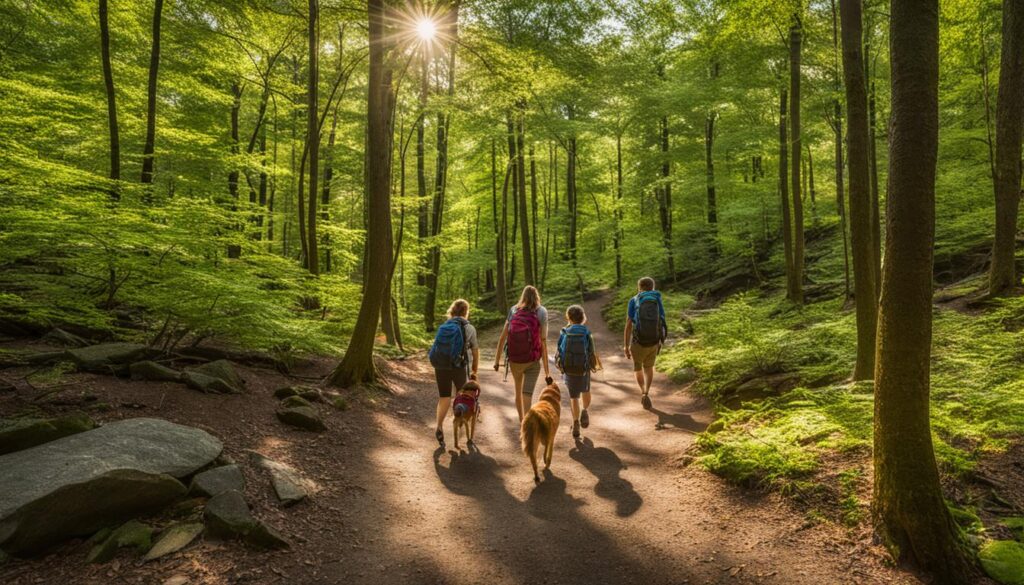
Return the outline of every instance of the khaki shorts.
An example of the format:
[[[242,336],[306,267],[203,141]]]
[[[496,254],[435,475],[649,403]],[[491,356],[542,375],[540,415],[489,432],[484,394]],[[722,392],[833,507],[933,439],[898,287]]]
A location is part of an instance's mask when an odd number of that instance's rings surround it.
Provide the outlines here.
[[[521,363],[509,362],[509,368],[512,374],[514,381],[522,379],[523,393],[527,395],[532,395],[539,377],[541,368],[540,360],[528,363]]]
[[[660,343],[649,347],[645,347],[633,341],[630,346],[630,351],[632,356],[634,371],[640,371],[645,368],[654,368],[655,361],[660,349]]]

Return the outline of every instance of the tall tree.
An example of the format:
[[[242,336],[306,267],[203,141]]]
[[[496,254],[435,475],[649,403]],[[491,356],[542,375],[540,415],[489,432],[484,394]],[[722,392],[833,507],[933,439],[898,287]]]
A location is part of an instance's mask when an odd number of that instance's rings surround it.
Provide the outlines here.
[[[315,275],[320,274],[317,227],[317,204],[318,196],[320,131],[318,88],[319,74],[319,0],[308,0],[308,53],[307,110],[307,145],[309,169],[309,200],[307,224],[307,260],[309,271]]]
[[[890,144],[885,262],[882,277],[875,384],[873,520],[882,540],[900,560],[911,562],[927,573],[939,584],[966,584],[972,582],[967,563],[958,542],[957,530],[943,498],[933,449],[929,413],[935,188],[938,135],[939,12],[937,0],[892,0],[890,24],[891,100]]]
[[[847,130],[850,198],[850,216],[853,250],[854,290],[856,305],[857,337],[857,357],[854,372],[854,380],[871,379],[874,375],[874,360],[877,313],[876,280],[871,222],[873,216],[870,184],[869,135],[866,80],[864,74],[862,46],[862,0],[840,0],[842,30],[844,77],[847,106]]]
[[[533,263],[533,255],[528,214],[526,186],[524,142],[524,127],[523,120],[525,104],[517,111],[516,130],[516,169],[518,177],[518,221],[520,225],[522,245],[522,255],[524,270],[524,285],[534,285],[536,281]]]
[[[660,121],[661,178],[662,182],[658,188],[659,195],[658,200],[663,243],[667,255],[668,271],[671,280],[675,282],[676,276],[672,232],[673,227],[671,171],[669,122],[667,116],[663,116]]]
[[[989,279],[989,292],[994,296],[1005,294],[1018,285],[1015,267],[1015,255],[1017,223],[1021,183],[1021,167],[1022,117],[1024,117],[1024,0],[1003,0],[1002,45],[999,86],[997,98],[996,127],[995,201],[996,205],[995,233]]]
[[[497,192],[497,152],[496,141],[492,138],[491,147],[491,161],[492,205],[494,232],[496,240],[495,247],[496,256],[495,279],[495,308],[500,314],[508,308],[508,301],[506,281],[506,254],[505,249],[506,235],[506,207],[505,194],[507,190],[508,175],[511,170],[506,170],[505,186],[500,207],[500,221],[499,217],[499,208]]]
[[[801,77],[802,27],[799,14],[796,14],[790,30],[790,90],[791,160],[791,177],[793,208],[793,276],[790,282],[789,299],[798,304],[803,304],[804,238],[804,229],[801,184]]]
[[[830,4],[832,16],[832,32],[834,63],[834,91],[836,95],[833,101],[833,113],[831,124],[834,135],[835,157],[835,179],[837,212],[840,222],[841,237],[843,244],[844,274],[844,288],[845,298],[849,299],[851,295],[849,246],[846,210],[845,206],[844,165],[842,106],[839,95],[841,88],[842,72],[840,58],[839,15],[835,0],[830,0]]]
[[[392,249],[390,222],[390,199],[392,131],[394,100],[391,69],[387,62],[389,55],[386,0],[367,0],[369,38],[367,112],[367,177],[368,249],[367,260],[370,275],[385,275],[390,268]],[[362,301],[353,333],[342,361],[330,376],[329,383],[345,387],[357,384],[375,382],[377,374],[373,359],[374,341],[380,316],[381,303],[387,283],[385,278],[369,278],[364,283]]]
[[[109,178],[114,181],[120,180],[120,153],[119,130],[116,102],[116,96],[112,68],[110,45],[110,36],[108,20],[108,0],[99,0],[98,12],[101,37],[101,55],[106,95],[108,118],[110,161]],[[110,195],[115,199],[119,199],[119,192],[115,184]]]
[[[163,0],[155,0],[152,27],[152,40],[148,82],[147,87],[147,102],[146,135],[143,153],[141,183],[150,185],[153,181],[156,120],[158,70],[160,59],[160,41]]]
[[[789,147],[787,123],[788,119],[788,90],[784,87],[780,90],[779,113],[779,190],[781,202],[782,218],[782,230],[786,278],[787,282],[787,297],[794,288],[793,280],[795,272],[793,264],[793,231],[792,226],[791,203],[789,198],[788,167],[788,153]]]

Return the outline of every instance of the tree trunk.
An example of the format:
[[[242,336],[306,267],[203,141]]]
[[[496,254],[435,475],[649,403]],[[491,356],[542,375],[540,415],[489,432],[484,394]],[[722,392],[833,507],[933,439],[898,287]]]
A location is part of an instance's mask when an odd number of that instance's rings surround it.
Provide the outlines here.
[[[524,284],[532,286],[536,283],[532,261],[533,256],[528,213],[526,187],[525,165],[523,115],[520,109],[516,123],[516,167],[518,178],[518,209],[520,229],[520,234],[522,242],[522,255],[524,270]]]
[[[147,104],[146,135],[143,153],[141,180],[142,184],[150,185],[153,181],[156,122],[157,90],[158,72],[160,57],[160,34],[163,0],[155,0],[152,28],[152,40],[148,82],[147,89]]]
[[[707,220],[714,233],[718,222],[717,211],[717,205],[715,187],[715,179],[713,155],[714,127],[716,112],[708,112],[706,117],[705,132],[705,150],[707,203],[708,207],[707,212]]]
[[[507,291],[505,277],[505,254],[504,247],[505,237],[504,233],[505,225],[505,202],[503,197],[501,208],[501,218],[499,222],[499,212],[497,190],[497,151],[496,142],[492,138],[491,151],[491,157],[492,167],[491,171],[492,187],[492,213],[495,238],[496,263],[495,272],[495,309],[500,313],[507,309]]]
[[[670,141],[668,120],[667,116],[663,116],[660,121],[660,146],[662,158],[661,173],[663,182],[658,190],[659,215],[661,226],[663,245],[667,255],[667,268],[670,279],[674,282],[676,278],[672,234],[672,206],[670,177],[671,169],[669,154]]]
[[[323,174],[323,182],[320,205],[321,209],[320,216],[320,220],[326,224],[330,218],[331,189],[333,178],[333,154],[336,138],[337,123],[338,119],[336,108],[332,115],[332,123],[328,138],[327,151],[325,157],[325,166]],[[329,274],[332,270],[332,255],[330,246],[329,235],[325,234],[323,238],[324,248],[324,270]]]
[[[1015,244],[1021,180],[1021,167],[1022,117],[1024,117],[1024,0],[1003,0],[1002,46],[999,87],[997,98],[996,127],[996,182],[995,193],[996,211],[995,232],[990,273],[990,294],[994,296],[1005,294],[1019,284],[1015,272]]]
[[[621,129],[616,136],[616,194],[615,213],[614,215],[616,222],[614,229],[615,271],[615,286],[618,287],[622,285],[622,256],[621,249],[623,232],[622,231],[622,218],[623,176],[622,135]]]
[[[369,220],[367,238],[370,243],[367,261],[370,274],[378,277],[368,279],[364,282],[362,301],[354,330],[343,360],[331,375],[329,381],[332,385],[345,386],[375,382],[377,374],[373,359],[373,351],[382,300],[386,293],[386,278],[380,278],[391,268],[392,248],[390,224],[390,198],[392,131],[394,100],[391,71],[387,64],[385,0],[368,0],[369,36],[367,126],[367,204]]]
[[[782,229],[787,285],[787,296],[793,288],[793,278],[794,274],[793,261],[793,241],[792,224],[789,194],[788,171],[788,131],[787,127],[788,117],[788,90],[784,87],[780,90],[779,129],[779,189],[781,201],[782,219]]]
[[[877,315],[876,278],[871,227],[873,214],[870,195],[869,127],[866,84],[861,41],[862,35],[862,0],[840,0],[842,27],[844,77],[848,116],[848,150],[850,206],[857,330],[857,353],[854,380],[869,380],[874,376]]]
[[[266,125],[263,125],[261,132],[259,141],[260,163],[261,166],[259,178],[259,196],[258,201],[259,209],[256,216],[256,222],[258,229],[256,236],[256,240],[261,240],[263,236],[264,217],[268,199],[267,149],[267,138]]]
[[[110,49],[110,37],[108,21],[108,0],[99,0],[98,14],[101,34],[101,54],[107,104],[110,153],[110,165],[109,178],[113,181],[120,181],[120,157],[119,128],[117,115],[116,96],[112,68]],[[116,200],[120,198],[119,189],[115,183],[111,188],[111,197]]]
[[[871,195],[872,213],[871,226],[873,243],[872,244],[874,273],[879,276],[876,280],[876,297],[881,295],[881,268],[882,260],[881,237],[880,208],[880,193],[878,173],[875,96],[874,85],[872,81],[869,97],[870,150],[871,166]],[[865,59],[868,54],[865,50]]]
[[[835,169],[836,201],[842,235],[844,262],[844,298],[849,299],[851,295],[851,289],[849,249],[847,218],[845,206],[844,165],[842,121],[842,111],[840,102],[837,98],[834,103],[835,132]]]
[[[531,211],[532,229],[532,274],[535,284],[540,285],[538,271],[539,256],[538,243],[538,227],[537,223],[538,209],[537,183],[536,166],[534,146],[531,144],[529,152],[530,160]]]
[[[309,203],[307,223],[307,260],[309,271],[315,275],[320,274],[317,227],[317,207],[319,172],[319,156],[320,136],[318,91],[319,69],[318,59],[319,53],[319,0],[308,0],[308,71],[307,94],[307,143],[309,166]]]
[[[233,101],[230,115],[231,153],[235,158],[239,153],[239,113],[241,105],[242,87],[236,82],[231,86]],[[232,198],[232,211],[237,211],[239,192],[238,186],[239,172],[235,167],[236,161],[232,161],[233,170],[229,174],[228,180],[229,192]]]
[[[793,25],[790,30],[790,114],[792,154],[791,163],[791,178],[793,206],[793,276],[789,293],[790,300],[797,304],[803,304],[804,236],[803,207],[801,189],[801,119],[800,115],[801,103],[801,54],[802,30],[799,15],[795,15]]]
[[[886,256],[880,305],[875,383],[873,520],[882,540],[900,561],[908,561],[931,576],[936,584],[965,584],[973,582],[952,520],[943,497],[933,449],[929,415],[930,355],[932,331],[933,257],[935,209],[935,179],[938,137],[939,10],[937,0],[892,0],[890,32],[891,75],[891,141],[889,163]]]
[[[429,88],[429,63],[425,49],[421,56],[421,73],[419,99],[420,113],[417,123],[416,133],[417,137],[416,160],[418,211],[417,234],[419,242],[421,270],[417,272],[417,284],[421,286],[426,285],[426,275],[429,261],[426,254],[422,252],[426,246],[426,240],[429,234],[429,202],[427,198],[425,163],[425,125]]]

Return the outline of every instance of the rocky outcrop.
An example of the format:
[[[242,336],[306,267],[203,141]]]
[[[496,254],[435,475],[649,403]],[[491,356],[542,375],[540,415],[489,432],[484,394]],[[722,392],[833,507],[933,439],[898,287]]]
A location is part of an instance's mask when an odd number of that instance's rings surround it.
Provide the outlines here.
[[[206,497],[212,497],[231,490],[242,492],[245,486],[245,481],[240,469],[237,465],[226,465],[208,470],[198,474],[193,478],[189,490],[190,495]]]
[[[126,368],[130,364],[145,359],[150,356],[152,350],[144,345],[132,343],[115,342],[95,345],[67,351],[68,357],[77,365],[80,370],[101,373],[117,372]]]
[[[217,496],[210,500],[204,512],[207,529],[212,536],[225,539],[239,539],[251,546],[268,549],[286,548],[290,544],[274,530],[261,522],[253,516],[241,493],[237,491],[228,491]]]
[[[51,418],[32,418],[0,419],[0,455],[31,448],[67,436],[90,430],[96,427],[95,421],[83,413],[73,413],[67,415]]]
[[[304,399],[298,396],[291,396],[282,401],[281,405],[276,414],[279,420],[284,423],[302,429],[317,432],[323,431],[326,428],[322,419],[313,405]]]
[[[151,548],[153,528],[135,520],[131,520],[112,531],[102,531],[98,536],[103,538],[94,538],[93,542],[100,541],[90,551],[85,560],[90,563],[104,563],[110,561],[120,548],[134,548],[138,554],[146,553]]]
[[[206,392],[229,393],[241,393],[245,387],[245,382],[237,372],[232,363],[226,360],[219,360],[186,370],[186,382],[196,389]],[[211,381],[216,380],[219,384]]]
[[[198,523],[184,523],[174,525],[163,531],[153,546],[145,556],[143,560],[148,561],[154,560],[181,550],[192,542],[203,532],[204,528],[202,524]]]
[[[178,371],[153,361],[146,360],[134,363],[129,366],[129,372],[132,380],[143,381],[168,381],[173,382],[180,381],[182,374]]]
[[[187,490],[179,480],[206,466],[220,454],[222,446],[219,440],[202,430],[157,419],[137,418],[110,423],[99,428],[63,438],[32,448],[0,456],[0,536],[0,549],[15,555],[29,554],[68,537],[92,534],[98,530],[159,509],[185,494]]]

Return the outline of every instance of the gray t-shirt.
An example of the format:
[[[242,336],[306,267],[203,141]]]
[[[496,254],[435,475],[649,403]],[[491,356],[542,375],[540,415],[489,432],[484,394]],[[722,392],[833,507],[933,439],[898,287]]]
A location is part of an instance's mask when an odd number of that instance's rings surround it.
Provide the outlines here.
[[[536,311],[538,319],[540,323],[542,339],[546,340],[548,335],[548,316],[546,308],[540,305]],[[513,314],[518,310],[518,306],[514,306],[508,311],[507,320],[511,320]]]
[[[473,349],[479,349],[477,334],[475,327],[462,317],[456,317],[464,326],[464,331],[465,337],[464,341],[466,350],[468,355]]]

